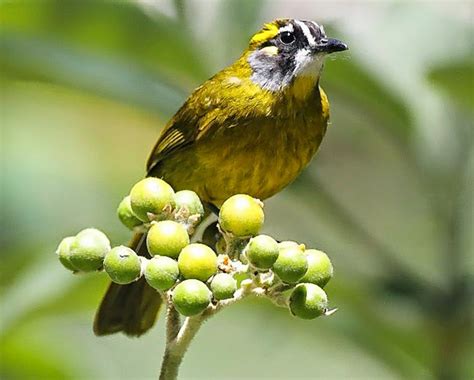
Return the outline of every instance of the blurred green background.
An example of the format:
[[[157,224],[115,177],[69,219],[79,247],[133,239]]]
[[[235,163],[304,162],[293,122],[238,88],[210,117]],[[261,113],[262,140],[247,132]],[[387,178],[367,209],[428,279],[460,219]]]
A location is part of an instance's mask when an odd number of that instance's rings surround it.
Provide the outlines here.
[[[114,215],[117,203],[144,174],[144,163],[161,129],[195,86],[237,58],[261,23],[281,16],[316,20],[326,26],[327,33],[348,43],[351,50],[328,59],[322,81],[332,105],[332,123],[317,158],[297,181],[266,203],[266,231],[280,239],[294,239],[328,252],[336,269],[335,277],[327,288],[332,306],[340,309],[334,316],[311,322],[293,319],[289,313],[263,301],[248,300],[220,314],[204,326],[187,355],[181,371],[182,379],[474,379],[473,286],[474,271],[473,206],[474,152],[473,146],[474,86],[472,2],[304,1],[151,1],[0,1],[0,45],[2,202],[1,207],[1,319],[1,379],[156,379],[164,345],[163,323],[139,340],[119,335],[96,339],[91,328],[94,312],[107,285],[106,275],[72,276],[60,266],[54,252],[59,239],[90,225],[104,230],[117,245],[130,237]]]

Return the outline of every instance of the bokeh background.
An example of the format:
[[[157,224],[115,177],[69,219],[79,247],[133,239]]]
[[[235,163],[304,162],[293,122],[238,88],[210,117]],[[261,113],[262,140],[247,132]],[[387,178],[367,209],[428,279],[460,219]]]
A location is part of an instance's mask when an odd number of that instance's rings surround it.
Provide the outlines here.
[[[54,252],[59,239],[90,225],[106,231],[116,245],[128,241],[129,233],[114,216],[116,206],[132,185],[144,175],[144,163],[161,129],[194,87],[239,56],[251,35],[264,23],[276,17],[292,17],[316,20],[326,26],[327,33],[348,43],[350,51],[328,58],[322,81],[332,105],[332,122],[318,156],[296,182],[266,203],[266,232],[280,239],[293,239],[326,251],[333,260],[336,275],[327,288],[332,306],[340,308],[334,316],[310,322],[298,320],[267,302],[250,299],[221,313],[204,326],[187,355],[181,371],[182,379],[474,379],[473,286],[474,271],[473,206],[474,152],[472,139],[474,106],[473,2],[465,1],[236,1],[146,0],[128,1],[0,1],[0,45],[2,202],[1,207],[1,317],[0,378],[9,379],[156,379],[164,345],[163,323],[138,340],[118,335],[96,339],[91,329],[94,312],[107,285],[106,275],[72,276],[60,266]]]

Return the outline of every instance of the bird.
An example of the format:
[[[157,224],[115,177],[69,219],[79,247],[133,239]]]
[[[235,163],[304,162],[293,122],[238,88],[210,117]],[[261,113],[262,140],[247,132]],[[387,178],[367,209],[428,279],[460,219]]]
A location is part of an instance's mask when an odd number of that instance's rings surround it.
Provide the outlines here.
[[[228,197],[242,193],[264,200],[279,192],[294,180],[309,163],[317,151],[326,132],[329,118],[329,104],[327,96],[319,84],[325,58],[328,54],[348,50],[347,45],[339,40],[327,37],[323,26],[313,21],[285,18],[272,21],[251,37],[248,46],[236,61],[220,71],[194,90],[161,132],[147,162],[147,176],[162,178],[177,190],[193,190],[210,209],[217,210]],[[94,323],[94,333],[99,336],[123,331],[128,336],[140,336],[153,326],[162,303],[161,296],[142,279],[127,285],[111,283],[98,309]],[[143,233],[136,233],[129,246],[144,256],[148,256]]]

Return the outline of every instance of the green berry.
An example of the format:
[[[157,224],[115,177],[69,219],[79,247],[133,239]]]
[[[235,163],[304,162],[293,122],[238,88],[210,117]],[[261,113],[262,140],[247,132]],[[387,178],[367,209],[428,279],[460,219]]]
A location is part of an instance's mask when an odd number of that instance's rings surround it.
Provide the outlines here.
[[[323,252],[318,250],[312,249],[304,251],[307,256],[308,265],[308,269],[305,275],[300,281],[302,282],[315,284],[323,288],[333,276],[333,267],[331,262],[327,255]]]
[[[273,270],[283,282],[291,284],[297,283],[305,274],[308,268],[307,260],[303,250],[302,246],[294,246],[281,250],[280,250],[278,258],[273,266]]]
[[[174,197],[174,192],[171,186],[164,181],[160,179],[152,177],[148,177],[135,184],[131,190],[130,195],[131,207],[135,215],[141,220],[147,223],[150,219],[149,213],[155,215],[159,218],[165,217],[167,208],[173,208],[175,204]]]
[[[173,258],[178,258],[179,255],[182,249],[188,245],[190,241],[188,233],[186,229],[182,224],[172,221],[161,221],[159,222],[153,223],[147,235],[147,247],[150,254],[155,255],[167,256]]]
[[[77,268],[71,263],[70,258],[70,246],[72,242],[75,238],[74,236],[70,236],[72,237],[67,237],[62,240],[59,245],[56,251],[57,254],[61,263],[65,268],[70,270],[73,271],[77,271]]]
[[[270,269],[277,259],[279,254],[279,248],[278,244],[274,239],[269,236],[265,235],[258,235],[250,240],[245,250],[247,258],[252,265],[259,269]]]
[[[202,217],[204,214],[204,208],[202,203],[199,197],[195,192],[188,190],[183,190],[175,193],[174,197],[177,210],[184,209],[188,212],[190,216],[193,215],[199,215]]]
[[[217,257],[214,251],[204,244],[195,243],[187,246],[180,253],[178,260],[178,264],[180,272],[185,279],[197,279],[202,281],[206,281],[217,272]]]
[[[149,260],[144,273],[146,280],[150,286],[158,290],[165,291],[171,288],[176,282],[179,276],[178,263],[170,257],[162,256],[156,256]]]
[[[281,241],[283,242],[279,242],[278,245],[279,249],[281,250],[292,247],[299,246],[300,244],[294,241]]]
[[[213,278],[210,284],[210,287],[215,298],[215,299],[220,300],[232,298],[234,294],[237,289],[237,283],[233,276],[229,274],[225,273],[217,273]]]
[[[132,210],[131,205],[130,196],[126,196],[120,203],[118,207],[117,212],[118,217],[124,226],[132,230],[135,227],[144,223],[136,217]]]
[[[172,300],[175,307],[179,313],[185,316],[192,316],[200,313],[206,309],[211,300],[211,293],[207,286],[201,281],[194,279],[189,279],[178,284],[174,289],[172,295]]]
[[[231,197],[224,202],[220,210],[219,217],[219,226],[225,231],[239,237],[245,237],[257,235],[262,226],[264,221],[263,204],[258,200],[247,195],[239,194]]]
[[[70,263],[79,270],[85,272],[97,270],[102,268],[105,256],[110,250],[110,242],[106,235],[97,229],[89,228],[78,233],[70,245]]]
[[[104,262],[104,269],[111,279],[114,282],[118,284],[128,284],[138,279],[141,274],[141,262],[137,254],[131,249],[125,246],[115,247],[106,254]]]
[[[290,297],[289,304],[291,313],[296,316],[303,319],[313,319],[324,314],[327,310],[328,302],[326,293],[317,285],[307,283],[297,284]]]

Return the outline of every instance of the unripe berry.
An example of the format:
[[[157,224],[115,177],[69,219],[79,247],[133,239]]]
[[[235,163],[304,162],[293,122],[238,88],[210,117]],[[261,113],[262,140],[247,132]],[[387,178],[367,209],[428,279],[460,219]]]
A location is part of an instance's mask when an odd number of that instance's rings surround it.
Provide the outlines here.
[[[305,274],[308,268],[307,260],[303,250],[302,246],[294,246],[281,250],[280,250],[278,258],[273,266],[273,271],[283,282],[291,284],[297,283]]]
[[[172,300],[175,307],[179,313],[185,316],[192,316],[200,313],[206,309],[211,300],[211,293],[207,286],[201,281],[193,279],[189,279],[178,284],[174,289],[172,295]]]
[[[229,274],[225,273],[217,273],[213,278],[211,282],[210,287],[215,299],[220,300],[229,299],[227,298],[232,298],[234,294],[237,289],[237,283],[233,276]]]
[[[185,279],[197,279],[202,281],[206,281],[217,272],[217,257],[214,251],[204,244],[195,243],[187,246],[180,253],[178,260],[178,264],[180,272]]]
[[[174,197],[177,210],[184,209],[188,211],[189,215],[199,215],[204,216],[204,208],[202,203],[199,197],[195,192],[188,190],[182,190],[177,192],[176,192]]]
[[[279,248],[278,244],[274,239],[269,236],[265,235],[258,235],[250,240],[245,250],[246,257],[252,265],[259,269],[270,269],[277,259],[279,254]]]
[[[333,267],[331,262],[327,255],[323,252],[318,250],[312,249],[304,251],[307,256],[308,265],[308,269],[305,275],[300,281],[302,282],[315,284],[323,288],[333,276]]]
[[[162,256],[156,256],[149,260],[146,266],[144,275],[145,275],[146,280],[150,286],[158,290],[165,291],[171,288],[176,282],[179,276],[178,263],[170,257]]]
[[[166,215],[166,208],[173,208],[175,204],[174,197],[174,192],[171,186],[164,181],[160,179],[152,177],[148,177],[135,184],[131,190],[130,195],[131,207],[135,215],[141,220],[145,222],[151,221],[148,213],[156,215],[159,219]]]
[[[128,284],[138,279],[141,274],[141,263],[137,254],[131,249],[125,246],[118,246],[109,251],[106,255],[103,263],[104,269],[111,279],[114,282],[118,284]]]
[[[133,212],[131,207],[130,196],[126,196],[120,203],[118,207],[117,212],[118,217],[124,226],[132,230],[135,227],[144,223],[137,218]]]
[[[172,221],[159,221],[161,222],[152,223],[152,225],[148,232],[146,241],[148,250],[151,255],[156,255],[167,256],[173,258],[177,258],[179,255],[182,249],[188,245],[190,241],[186,228],[182,224]]]
[[[89,228],[79,232],[71,243],[70,248],[70,263],[79,270],[87,272],[97,270],[102,268],[105,256],[110,250],[110,242],[106,235],[97,229]]]
[[[70,246],[75,237],[73,236],[69,237],[65,237],[60,243],[56,251],[56,252],[61,263],[66,269],[73,271],[77,271],[77,268],[71,263],[70,258]]]
[[[313,319],[324,314],[327,310],[328,305],[327,294],[318,286],[313,284],[303,283],[297,285],[290,296],[289,305],[291,313],[296,316],[303,319]]]
[[[231,197],[224,202],[220,210],[219,217],[219,224],[222,229],[238,237],[246,237],[258,234],[263,224],[264,220],[263,206],[262,202],[247,195],[239,194]]]
[[[279,250],[281,250],[292,247],[299,246],[300,246],[300,244],[294,241],[282,241],[278,243]]]

